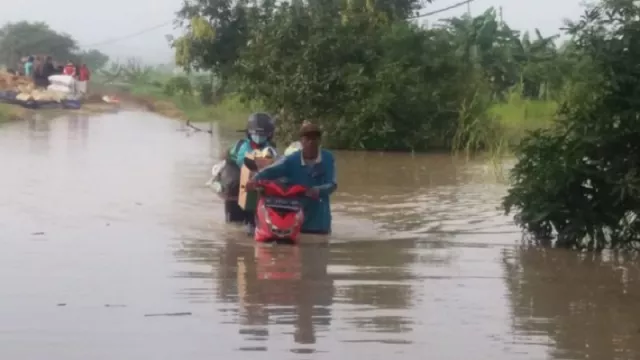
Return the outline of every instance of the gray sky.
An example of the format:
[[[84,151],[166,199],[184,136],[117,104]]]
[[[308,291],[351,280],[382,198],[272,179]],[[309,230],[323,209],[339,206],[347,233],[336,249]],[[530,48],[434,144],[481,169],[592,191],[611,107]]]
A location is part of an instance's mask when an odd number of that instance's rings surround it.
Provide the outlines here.
[[[76,0],[23,0],[12,6],[4,6],[0,12],[0,25],[10,21],[45,21],[55,30],[69,33],[77,39],[81,45],[89,45],[123,37],[171,20],[181,4],[181,0],[120,0],[98,1]],[[513,28],[532,30],[537,27],[545,35],[557,34],[564,18],[577,18],[582,12],[579,0],[476,0],[471,5],[472,14],[479,14],[491,6],[498,7],[502,6],[504,18]],[[116,58],[139,57],[149,62],[158,63],[166,63],[172,59],[172,53],[168,46],[164,36],[175,32],[170,25],[124,40],[94,47]],[[466,5],[458,8],[426,18],[430,21],[463,14],[467,9]],[[436,10],[458,2],[460,0],[435,0],[426,11]]]

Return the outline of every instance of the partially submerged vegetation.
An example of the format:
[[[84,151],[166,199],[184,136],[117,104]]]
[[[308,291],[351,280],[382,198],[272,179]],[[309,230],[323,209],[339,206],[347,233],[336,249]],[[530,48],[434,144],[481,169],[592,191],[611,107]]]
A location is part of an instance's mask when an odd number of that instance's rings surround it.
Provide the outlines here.
[[[559,118],[550,128],[537,130],[527,137],[517,149],[518,161],[512,172],[512,187],[503,203],[507,212],[515,212],[517,222],[541,244],[554,244],[559,247],[598,251],[608,248],[623,249],[638,249],[640,245],[640,119],[640,72],[637,65],[640,60],[640,6],[630,0],[603,0],[596,5],[590,6],[584,17],[569,26],[576,50],[583,55],[582,77],[559,109]]]

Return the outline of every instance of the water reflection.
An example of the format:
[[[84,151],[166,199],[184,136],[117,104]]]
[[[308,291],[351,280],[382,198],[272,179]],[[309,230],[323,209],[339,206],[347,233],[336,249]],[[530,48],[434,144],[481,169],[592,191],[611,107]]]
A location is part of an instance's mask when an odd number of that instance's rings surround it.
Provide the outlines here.
[[[28,124],[27,129],[27,137],[29,141],[29,147],[32,153],[37,154],[45,154],[51,150],[51,129],[50,120],[38,113],[36,113],[33,117],[29,117],[27,121]]]
[[[241,326],[240,332],[248,343],[267,341],[273,328],[280,329],[282,334],[289,334],[295,344],[293,352],[313,352],[318,332],[327,331],[331,323],[331,307],[334,290],[333,281],[327,271],[330,255],[329,246],[321,244],[297,247],[289,246],[267,246],[240,244],[236,241],[228,241],[220,256],[222,270],[219,277],[218,297],[225,302],[237,298],[238,308],[238,321]],[[267,350],[264,346],[245,346],[243,350]]]
[[[514,332],[540,340],[548,336],[556,345],[550,356],[555,359],[630,359],[640,357],[640,314],[636,310],[640,297],[640,271],[636,260],[625,256],[586,254],[577,254],[573,252],[542,248],[523,247],[512,253],[504,252],[504,267],[515,319]]]

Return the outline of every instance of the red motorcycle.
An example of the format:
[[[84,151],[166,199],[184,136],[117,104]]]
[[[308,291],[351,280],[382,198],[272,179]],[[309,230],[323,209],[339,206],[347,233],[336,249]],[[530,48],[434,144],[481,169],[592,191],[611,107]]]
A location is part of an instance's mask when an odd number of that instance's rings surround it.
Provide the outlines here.
[[[259,194],[256,212],[256,227],[254,235],[255,241],[261,243],[297,244],[304,218],[302,199],[305,195],[308,189],[300,185],[294,185],[290,186],[278,181],[270,181],[265,180],[257,182],[255,187]],[[245,164],[251,170],[258,169],[253,160],[249,159],[245,159]]]

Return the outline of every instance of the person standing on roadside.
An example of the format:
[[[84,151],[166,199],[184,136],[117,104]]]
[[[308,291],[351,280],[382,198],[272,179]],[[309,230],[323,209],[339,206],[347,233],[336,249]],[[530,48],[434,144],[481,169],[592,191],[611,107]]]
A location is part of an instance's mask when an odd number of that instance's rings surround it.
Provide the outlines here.
[[[63,75],[65,75],[75,77],[76,73],[76,68],[74,64],[70,61],[69,60],[63,70]]]
[[[88,83],[89,79],[90,81],[90,70],[89,70],[87,65],[83,63],[80,67],[79,69],[78,76],[78,82],[77,87],[80,94],[84,95],[87,93]]]
[[[49,80],[49,77],[55,74],[55,68],[53,62],[53,60],[51,56],[46,56],[45,61],[42,68],[43,82],[45,88],[49,86],[51,84]]]
[[[27,60],[24,64],[24,76],[28,77],[32,77],[31,76],[33,72],[34,61],[34,57],[33,56],[29,56]]]
[[[32,78],[35,86],[39,88],[46,87],[48,86],[47,82],[47,78],[44,74],[44,60],[41,56],[36,56],[32,69]]]

